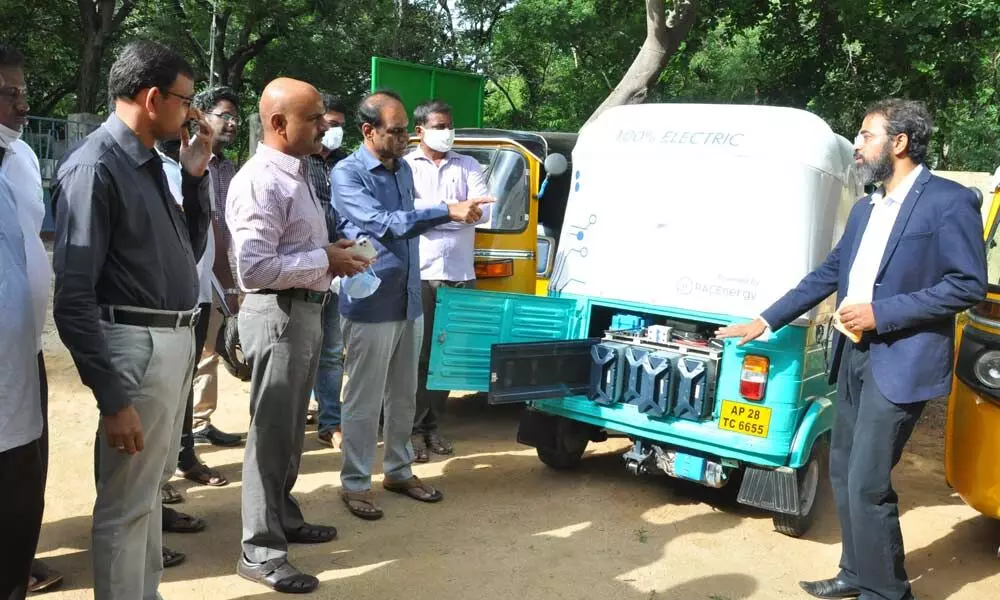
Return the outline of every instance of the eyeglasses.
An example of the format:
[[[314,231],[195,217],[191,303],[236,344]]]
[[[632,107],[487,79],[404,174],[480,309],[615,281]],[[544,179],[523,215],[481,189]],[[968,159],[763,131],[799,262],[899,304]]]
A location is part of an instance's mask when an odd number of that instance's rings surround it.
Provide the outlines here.
[[[183,104],[186,109],[190,108],[193,101],[193,97],[186,96],[171,92],[167,90],[162,90],[165,95],[173,96],[181,99]]]
[[[26,98],[27,92],[27,88],[8,87],[0,89],[0,97],[6,97],[10,99],[12,103],[16,103],[20,99]]]
[[[208,113],[211,115],[222,119],[225,123],[229,123],[238,121],[238,117],[232,114],[227,112],[221,113]]]

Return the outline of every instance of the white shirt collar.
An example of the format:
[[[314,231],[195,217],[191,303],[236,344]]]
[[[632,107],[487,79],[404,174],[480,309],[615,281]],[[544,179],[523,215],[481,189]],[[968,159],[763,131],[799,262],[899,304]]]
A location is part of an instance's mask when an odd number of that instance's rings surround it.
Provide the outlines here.
[[[886,194],[884,184],[877,189],[872,195],[870,200],[871,204],[881,203],[883,200],[888,204],[902,204],[906,198],[916,181],[924,169],[923,165],[917,165],[899,184],[891,193]]]

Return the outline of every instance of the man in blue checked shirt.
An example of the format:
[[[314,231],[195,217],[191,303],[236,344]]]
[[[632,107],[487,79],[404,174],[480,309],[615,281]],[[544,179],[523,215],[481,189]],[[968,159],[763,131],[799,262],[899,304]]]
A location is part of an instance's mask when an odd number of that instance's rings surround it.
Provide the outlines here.
[[[449,222],[475,223],[483,215],[481,206],[488,200],[474,200],[415,209],[413,177],[409,166],[402,159],[408,141],[408,114],[397,93],[381,90],[363,98],[356,115],[365,141],[361,148],[338,164],[332,173],[333,203],[343,235],[349,239],[369,238],[378,254],[372,269],[381,282],[372,295],[353,299],[344,287],[339,299],[346,354],[345,370],[348,380],[344,390],[342,416],[344,464],[342,471],[342,499],[354,516],[371,521],[383,517],[371,490],[371,471],[376,455],[380,411],[384,411],[385,477],[383,488],[423,502],[439,502],[441,493],[412,474],[413,451],[410,440],[415,410],[418,359],[423,333],[418,235],[436,226]]]

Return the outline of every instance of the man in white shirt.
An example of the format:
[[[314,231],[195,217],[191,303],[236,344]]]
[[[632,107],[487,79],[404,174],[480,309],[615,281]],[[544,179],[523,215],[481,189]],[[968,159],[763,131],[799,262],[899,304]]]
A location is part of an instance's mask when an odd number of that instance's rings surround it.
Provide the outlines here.
[[[420,235],[419,245],[424,321],[424,333],[419,360],[416,409],[412,439],[416,462],[428,462],[428,451],[445,456],[453,452],[452,442],[438,434],[438,418],[449,392],[426,389],[437,291],[440,286],[466,288],[475,286],[474,258],[475,224],[488,222],[491,214],[489,204],[484,204],[482,217],[473,224],[453,222],[437,226]],[[449,204],[486,197],[488,193],[480,165],[474,158],[451,151],[455,135],[451,108],[442,101],[431,101],[417,107],[414,112],[416,131],[421,141],[419,147],[404,158],[413,172],[415,190],[414,207],[418,209],[436,206],[443,202]]]
[[[0,287],[0,304],[6,317],[0,320],[0,484],[7,493],[0,495],[0,511],[5,521],[0,552],[0,598],[24,599],[29,582],[30,570],[39,535],[44,503],[44,468],[40,443],[43,427],[39,393],[36,354],[34,350],[35,326],[24,242],[17,220],[17,210],[11,189],[5,177],[0,174],[0,273],[3,277]]]
[[[41,341],[48,303],[52,272],[47,253],[40,236],[45,210],[39,162],[34,152],[21,136],[30,108],[26,100],[26,89],[23,68],[24,56],[12,47],[0,45],[0,174],[5,177],[11,187],[23,238],[28,278],[34,313],[35,350],[38,364],[40,405],[42,410],[43,428],[40,444],[43,468],[43,487],[47,470],[48,441],[47,386]],[[62,580],[63,576],[40,561],[32,563],[32,578],[29,584],[29,591],[39,591],[50,588]]]

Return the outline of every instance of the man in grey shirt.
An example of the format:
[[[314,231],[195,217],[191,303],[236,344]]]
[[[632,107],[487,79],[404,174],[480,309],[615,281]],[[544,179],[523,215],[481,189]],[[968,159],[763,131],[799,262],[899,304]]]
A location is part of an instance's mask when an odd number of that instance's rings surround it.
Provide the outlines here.
[[[172,473],[178,451],[186,398],[192,375],[198,291],[196,264],[205,247],[209,224],[209,180],[205,173],[212,148],[212,130],[198,111],[192,109],[193,71],[181,56],[160,44],[139,40],[124,46],[111,68],[108,87],[116,111],[59,165],[53,188],[57,221],[54,316],[61,338],[72,355],[83,382],[94,391],[101,414],[97,442],[105,446],[99,454],[97,499],[94,507],[92,553],[96,599],[156,598],[162,570],[160,487]],[[159,156],[153,151],[155,141],[174,137],[182,132],[183,208],[178,207],[170,193]],[[182,125],[193,118],[198,126],[193,138]]]
[[[35,320],[27,271],[24,241],[20,228],[12,190],[6,178],[0,175],[0,308],[4,316],[0,321],[0,488],[8,492],[0,496],[0,511],[5,521],[0,548],[0,599],[20,599],[25,597],[30,574],[30,568],[38,540],[44,504],[43,481],[43,465],[40,441],[42,433],[42,416],[39,398],[39,379],[35,335]]]

